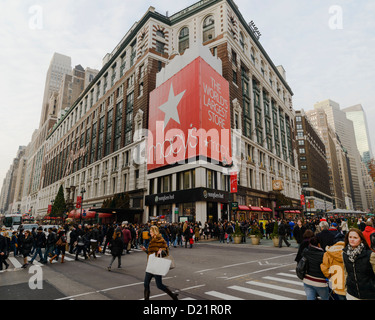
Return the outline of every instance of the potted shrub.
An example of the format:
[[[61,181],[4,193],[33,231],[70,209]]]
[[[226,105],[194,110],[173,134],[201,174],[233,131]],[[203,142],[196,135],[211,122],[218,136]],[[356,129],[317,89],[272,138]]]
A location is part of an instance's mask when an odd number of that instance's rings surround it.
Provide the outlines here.
[[[279,245],[279,241],[278,226],[278,222],[276,221],[275,220],[274,225],[273,231],[270,236],[272,240],[275,247],[278,247]]]
[[[258,225],[252,225],[251,228],[250,233],[250,237],[253,245],[259,245],[260,241],[260,240],[263,236],[260,230]]]
[[[243,236],[244,236],[238,223],[237,221],[236,223],[235,230],[233,234],[234,243],[239,244],[240,244]]]

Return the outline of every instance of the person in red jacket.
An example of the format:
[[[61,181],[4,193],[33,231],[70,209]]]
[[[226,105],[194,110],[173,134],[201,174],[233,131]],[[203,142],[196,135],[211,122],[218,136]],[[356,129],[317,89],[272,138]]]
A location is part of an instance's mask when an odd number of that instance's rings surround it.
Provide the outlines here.
[[[362,232],[365,238],[368,245],[371,250],[375,252],[375,251],[371,246],[370,235],[375,232],[375,228],[373,226],[372,220],[369,219],[366,223],[366,226],[364,231]]]

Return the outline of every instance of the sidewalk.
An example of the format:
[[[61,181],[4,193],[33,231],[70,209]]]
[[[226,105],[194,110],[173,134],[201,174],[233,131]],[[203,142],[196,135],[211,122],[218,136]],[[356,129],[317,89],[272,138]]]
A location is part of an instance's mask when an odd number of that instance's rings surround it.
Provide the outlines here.
[[[277,248],[278,249],[280,248],[274,246],[272,239],[268,239],[264,238],[260,240],[260,244],[258,245],[253,245],[250,238],[246,238],[246,243],[237,244],[231,243],[228,244],[232,245],[241,246],[266,247],[272,247],[276,249]],[[209,238],[211,239],[202,240],[204,239],[199,240],[198,243],[215,243],[220,244],[218,240],[215,238]],[[288,248],[294,248],[298,250],[298,245],[296,241],[297,240],[291,239],[293,240],[288,239],[288,242],[292,245]],[[285,242],[282,242],[282,248],[279,249],[281,249],[289,247],[286,246]],[[223,245],[222,242],[221,245]]]

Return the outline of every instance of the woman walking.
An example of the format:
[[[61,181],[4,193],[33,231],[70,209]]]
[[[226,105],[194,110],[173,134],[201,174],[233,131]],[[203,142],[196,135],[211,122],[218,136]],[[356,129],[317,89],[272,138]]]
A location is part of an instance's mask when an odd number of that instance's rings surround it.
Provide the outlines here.
[[[110,241],[110,243],[109,247],[111,251],[112,257],[111,261],[108,267],[108,271],[111,271],[111,268],[112,264],[117,257],[118,261],[118,268],[121,268],[121,257],[124,246],[124,243],[121,231],[118,231],[113,233],[113,237]]]
[[[26,268],[28,264],[28,260],[27,258],[30,254],[31,250],[33,246],[34,240],[31,234],[30,230],[26,230],[24,239],[23,240],[22,252],[24,260],[24,265],[23,263],[22,268]]]
[[[150,231],[151,240],[149,244],[148,249],[142,246],[142,250],[148,254],[147,259],[152,254],[161,255],[163,250],[167,257],[169,254],[169,250],[166,242],[161,235],[157,226],[151,226]],[[172,291],[162,283],[162,275],[156,275],[146,272],[144,282],[144,299],[149,301],[150,293],[150,283],[153,277],[155,277],[155,281],[158,289],[159,289],[165,292],[174,300],[178,300],[178,294],[172,293]]]
[[[307,249],[304,250],[302,256],[307,259],[307,271],[303,280],[304,285],[304,289],[308,300],[315,300],[317,295],[323,300],[329,300],[329,293],[328,284],[326,278],[321,270],[321,265],[323,261],[324,251],[320,245],[319,239],[315,236],[310,239],[310,243]]]
[[[50,261],[51,265],[53,261],[55,258],[57,262],[60,254],[61,253],[62,254],[61,261],[61,263],[64,263],[65,252],[66,250],[67,238],[65,234],[65,230],[61,228],[57,233],[56,249],[55,254],[49,261]]]
[[[375,299],[375,253],[370,250],[362,233],[359,229],[351,228],[345,237],[345,246],[343,250],[343,257],[346,280],[346,288],[347,292],[346,296],[347,300]]]

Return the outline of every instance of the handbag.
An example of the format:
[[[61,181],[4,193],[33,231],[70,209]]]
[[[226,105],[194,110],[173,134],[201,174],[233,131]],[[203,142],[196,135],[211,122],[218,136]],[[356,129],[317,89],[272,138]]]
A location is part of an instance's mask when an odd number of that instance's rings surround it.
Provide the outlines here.
[[[302,257],[300,261],[298,263],[296,269],[296,274],[299,279],[302,280],[304,279],[306,272],[307,274],[308,264],[308,259],[307,261],[306,257]]]
[[[57,242],[56,241],[56,246],[62,246],[63,244],[63,240],[62,242],[61,236]]]
[[[169,271],[171,266],[172,260],[163,258],[160,257],[155,254],[151,254],[148,258],[148,264],[147,262],[146,272],[154,275],[158,275],[165,276],[168,272]]]

